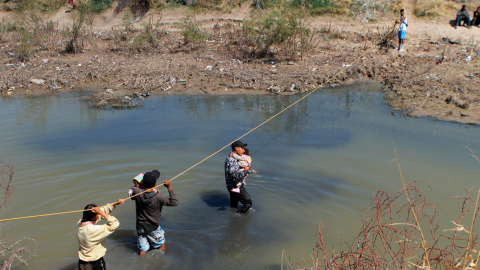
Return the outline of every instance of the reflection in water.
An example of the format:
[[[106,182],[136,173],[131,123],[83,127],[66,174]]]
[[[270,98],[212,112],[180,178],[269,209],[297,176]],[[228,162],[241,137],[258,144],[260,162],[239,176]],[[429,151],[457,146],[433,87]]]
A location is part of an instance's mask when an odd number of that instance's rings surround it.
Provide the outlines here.
[[[249,213],[245,216],[236,213],[233,209],[230,215],[228,215],[228,225],[226,226],[222,235],[220,245],[217,252],[224,266],[230,268],[236,266],[241,266],[249,258],[253,256],[250,241],[250,237],[248,232],[253,213]]]

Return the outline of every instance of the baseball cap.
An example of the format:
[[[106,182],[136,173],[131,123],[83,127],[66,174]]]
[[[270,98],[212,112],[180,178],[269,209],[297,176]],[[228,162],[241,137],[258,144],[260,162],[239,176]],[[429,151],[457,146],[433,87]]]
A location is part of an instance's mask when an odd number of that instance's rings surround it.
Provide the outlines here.
[[[232,145],[231,147],[233,148],[237,147],[241,147],[243,148],[248,145],[246,144],[245,144],[240,141],[235,141]]]

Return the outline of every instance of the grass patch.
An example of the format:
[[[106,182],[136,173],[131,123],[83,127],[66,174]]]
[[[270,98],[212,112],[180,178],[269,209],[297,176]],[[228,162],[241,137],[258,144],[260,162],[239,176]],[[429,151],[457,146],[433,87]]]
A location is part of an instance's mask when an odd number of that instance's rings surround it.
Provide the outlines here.
[[[181,25],[182,31],[181,33],[184,39],[184,44],[192,49],[198,49],[202,50],[206,48],[206,40],[210,35],[200,28],[201,24],[196,21],[194,16],[189,16],[184,18]]]
[[[106,10],[112,6],[113,0],[90,0],[89,2],[88,0],[90,12],[97,14],[102,12]]]
[[[29,10],[34,11],[53,13],[57,11],[62,7],[65,6],[67,1],[63,0],[23,0],[18,2],[18,12],[22,13]]]
[[[284,54],[288,58],[293,58],[295,52],[304,52],[308,49],[310,30],[305,20],[305,14],[295,9],[283,9],[279,11],[273,11],[264,15],[257,15],[249,20],[245,20],[242,28],[243,42],[246,48],[250,48],[247,54],[256,57],[262,57],[272,52]]]
[[[437,17],[446,15],[451,14],[453,20],[456,16],[456,11],[460,10],[461,5],[457,4],[454,2],[449,2],[442,0],[417,0],[415,5],[414,14],[418,17]],[[473,4],[469,10],[477,9]]]

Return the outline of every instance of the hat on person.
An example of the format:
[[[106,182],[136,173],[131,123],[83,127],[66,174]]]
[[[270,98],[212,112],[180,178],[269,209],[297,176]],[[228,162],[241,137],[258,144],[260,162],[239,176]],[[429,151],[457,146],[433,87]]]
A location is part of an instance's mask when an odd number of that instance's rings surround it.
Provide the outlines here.
[[[404,9],[400,9],[400,12],[404,12],[405,10]]]
[[[245,144],[240,141],[235,141],[231,146],[233,150],[235,147],[241,147],[243,148],[248,145],[246,144]]]
[[[139,174],[132,179],[138,182],[142,182],[144,175],[145,174]]]
[[[146,172],[143,177],[143,182],[145,186],[145,187],[150,188],[148,187],[153,187],[155,183],[160,176],[160,172],[158,170],[154,170],[150,172]]]

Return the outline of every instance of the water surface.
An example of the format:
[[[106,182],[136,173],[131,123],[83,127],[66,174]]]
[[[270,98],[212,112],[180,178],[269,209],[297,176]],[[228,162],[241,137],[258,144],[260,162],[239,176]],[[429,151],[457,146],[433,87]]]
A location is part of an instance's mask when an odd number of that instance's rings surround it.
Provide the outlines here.
[[[230,152],[226,149],[175,180],[173,186],[180,200],[180,207],[164,208],[161,224],[166,233],[167,254],[154,251],[141,258],[137,255],[134,206],[131,201],[112,212],[120,220],[121,226],[107,241],[107,266],[112,269],[279,269],[283,250],[296,261],[311,257],[320,220],[324,225],[325,240],[330,247],[353,237],[359,231],[360,221],[376,190],[395,192],[402,188],[394,156],[393,142],[397,149],[406,181],[426,181],[434,187],[426,194],[440,208],[442,225],[449,229],[456,212],[456,202],[446,196],[464,194],[463,182],[470,187],[477,184],[480,165],[469,155],[466,145],[480,153],[480,127],[438,121],[428,118],[409,118],[385,105],[376,85],[357,85],[349,87],[322,89],[243,139],[252,153],[252,167],[259,171],[259,175],[248,177],[247,189],[252,197],[254,212],[244,218],[230,212],[223,174],[223,161]],[[134,175],[157,168],[162,172],[161,181],[171,178],[246,132],[300,97],[296,96],[162,96],[146,99],[142,108],[131,110],[94,110],[85,99],[85,91],[61,95],[21,99],[8,97],[0,101],[0,158],[15,167],[14,190],[6,211],[2,210],[1,218],[83,209],[87,203],[103,204],[124,198]],[[36,256],[29,260],[29,266],[21,266],[17,269],[75,269],[77,260],[76,224],[81,214],[70,214],[7,222],[3,223],[2,234],[33,238],[39,243]]]

